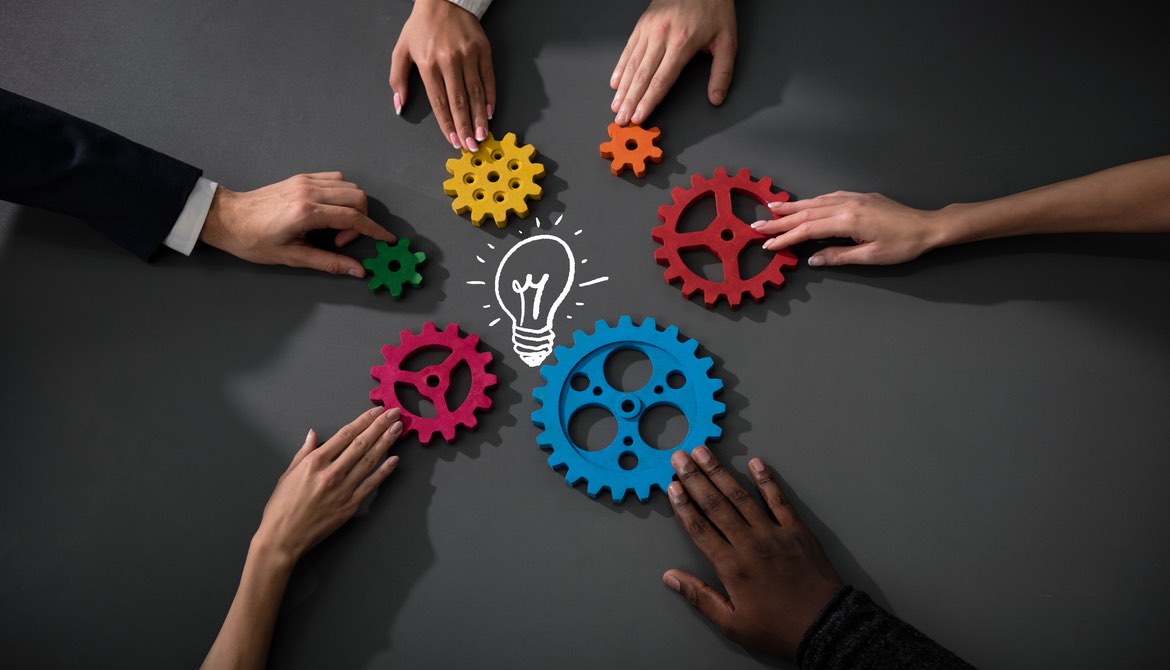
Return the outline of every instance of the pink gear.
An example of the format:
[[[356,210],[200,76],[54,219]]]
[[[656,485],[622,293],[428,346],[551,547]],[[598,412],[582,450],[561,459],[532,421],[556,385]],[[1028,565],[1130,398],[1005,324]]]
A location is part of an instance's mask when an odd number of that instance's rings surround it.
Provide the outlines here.
[[[659,207],[658,215],[665,223],[652,229],[652,238],[663,245],[654,255],[657,262],[668,267],[663,275],[668,282],[681,282],[683,295],[688,298],[701,289],[706,307],[712,308],[722,296],[733,309],[739,307],[746,292],[758,302],[762,300],[767,286],[779,287],[784,283],[783,268],[797,265],[797,258],[787,250],[776,252],[766,268],[753,277],[745,278],[740,275],[739,254],[749,244],[762,242],[766,237],[735,216],[731,202],[732,192],[751,196],[763,204],[788,200],[790,196],[786,191],[772,192],[772,180],[767,176],[755,182],[745,167],[731,178],[723,168],[716,168],[713,178],[707,179],[698,174],[692,175],[691,188],[676,187],[672,192],[673,204]],[[714,194],[717,216],[705,229],[695,232],[679,232],[678,225],[682,215],[695,201],[708,194]],[[681,252],[695,249],[706,249],[722,262],[724,278],[722,282],[711,281],[689,268],[681,258]]]
[[[459,425],[474,429],[478,422],[475,410],[491,408],[492,402],[486,391],[497,383],[497,377],[485,371],[492,360],[491,352],[477,352],[479,337],[473,333],[460,338],[458,324],[452,323],[439,332],[433,322],[426,322],[420,334],[415,334],[408,329],[400,331],[400,344],[396,346],[386,345],[381,349],[387,364],[371,368],[371,376],[381,384],[370,392],[371,400],[387,408],[400,407],[405,432],[415,431],[421,444],[428,444],[436,432],[441,433],[446,441],[452,441]],[[406,383],[414,386],[425,399],[434,405],[436,417],[420,417],[405,409],[396,394],[395,383]],[[458,408],[448,408],[445,395],[450,385],[452,372],[459,363],[467,363],[471,372],[471,387],[466,398]],[[452,353],[441,363],[429,366],[417,371],[403,369],[402,365],[414,352],[433,347],[448,349]]]

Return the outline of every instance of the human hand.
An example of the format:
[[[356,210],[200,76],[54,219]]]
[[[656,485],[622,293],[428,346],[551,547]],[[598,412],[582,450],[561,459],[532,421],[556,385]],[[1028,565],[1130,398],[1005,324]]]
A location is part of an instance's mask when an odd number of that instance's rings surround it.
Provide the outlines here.
[[[857,264],[895,264],[911,260],[943,243],[941,233],[945,227],[940,221],[945,210],[929,211],[910,208],[877,193],[866,194],[839,191],[810,199],[768,204],[777,219],[752,223],[757,232],[773,236],[762,244],[765,249],[777,251],[809,240],[831,238],[852,238],[856,246],[838,246],[821,249],[808,258],[810,266]]]
[[[707,447],[701,446],[693,450],[693,459],[681,450],[674,453],[671,460],[679,479],[667,488],[671,504],[682,527],[713,566],[727,593],[727,597],[697,577],[674,568],[663,574],[664,584],[680,593],[730,639],[751,649],[793,658],[804,635],[822,609],[843,585],[812,532],[803,524],[780,489],[770,468],[758,457],[749,462],[753,478],[771,514],[765,511],[716,460]]]
[[[417,65],[441,131],[455,149],[478,150],[478,142],[487,138],[488,122],[493,116],[496,94],[489,42],[476,16],[470,12],[446,0],[415,0],[411,15],[405,23],[393,52],[389,82],[394,95],[395,110],[399,115],[407,100],[409,74],[412,65]]]
[[[344,181],[340,171],[297,175],[253,191],[235,192],[220,186],[216,191],[199,239],[205,243],[248,261],[261,264],[277,264],[314,269],[334,274],[347,274],[360,278],[365,276],[365,270],[359,262],[349,257],[314,247],[306,239],[306,234],[315,229],[336,229],[335,244],[340,248],[363,235],[391,243],[397,238],[367,216],[366,194],[354,184]]]
[[[303,445],[279,480],[265,508],[253,542],[294,561],[352,517],[362,503],[395,469],[399,459],[397,455],[381,460],[403,431],[399,409],[384,410],[377,407],[363,413],[318,448],[316,432],[310,430]]]
[[[610,86],[618,92],[610,105],[618,125],[641,124],[662,100],[685,66],[698,51],[708,51],[713,57],[708,87],[708,98],[712,105],[721,105],[731,81],[737,44],[737,27],[733,0],[652,0],[635,27],[611,77]]]

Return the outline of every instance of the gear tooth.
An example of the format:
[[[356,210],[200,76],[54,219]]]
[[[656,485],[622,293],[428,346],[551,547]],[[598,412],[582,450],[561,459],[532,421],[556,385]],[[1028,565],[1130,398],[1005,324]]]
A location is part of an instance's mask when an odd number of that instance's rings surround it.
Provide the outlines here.
[[[649,328],[653,329],[657,331],[658,329],[656,319],[653,317],[646,317],[643,321],[641,325],[642,328]]]
[[[547,387],[534,387],[532,393],[533,398],[536,403],[544,404],[544,394]]]
[[[559,360],[569,350],[560,344],[553,349],[552,355]]]
[[[687,191],[682,187],[675,187],[671,192],[672,198],[676,203],[684,199]],[[692,187],[697,188],[702,179],[701,175],[696,174],[692,176]]]
[[[691,182],[693,189],[697,189],[701,187],[706,181],[704,177],[700,174],[696,173],[692,175]],[[718,169],[716,172],[716,176],[718,176]],[[682,190],[681,188],[678,190]]]
[[[550,453],[547,460],[550,468],[554,470],[562,469],[568,467],[562,455],[555,451]]]
[[[728,178],[728,173],[724,167],[718,167],[714,169],[713,180],[720,180]]]
[[[646,482],[640,482],[635,487],[635,493],[641,502],[645,502],[649,501],[653,484]]]
[[[629,489],[625,487],[612,487],[611,485],[610,490],[611,498],[615,504],[620,504],[624,499]]]
[[[677,326],[672,324],[666,327],[664,331],[664,335],[665,335],[673,340],[678,340],[681,334]]]
[[[598,497],[598,496],[604,488],[609,488],[594,480],[589,480],[587,483],[587,491],[588,495],[594,498]]]
[[[628,315],[622,315],[619,319],[617,326],[619,328],[628,328],[633,327],[632,318]]]
[[[765,176],[760,179],[758,183],[760,187],[770,193],[773,183],[771,176]],[[740,171],[742,173],[748,171],[745,169]]]
[[[582,480],[583,476],[575,471],[570,467],[568,467],[565,474],[565,481],[567,485],[571,487],[574,486]]]

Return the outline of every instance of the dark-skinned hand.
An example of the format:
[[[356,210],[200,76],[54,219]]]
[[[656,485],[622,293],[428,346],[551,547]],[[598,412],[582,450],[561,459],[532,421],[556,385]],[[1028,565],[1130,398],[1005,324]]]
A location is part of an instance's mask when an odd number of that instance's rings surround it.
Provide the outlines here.
[[[762,507],[714,457],[707,447],[701,446],[693,450],[693,458],[680,449],[671,458],[679,480],[671,483],[667,493],[681,526],[715,568],[726,595],[695,576],[675,568],[663,574],[664,584],[680,593],[728,638],[752,650],[792,658],[816,616],[844,585],[811,531],[803,524],[781,490],[772,471],[759,457],[749,461],[749,469],[767,508]]]

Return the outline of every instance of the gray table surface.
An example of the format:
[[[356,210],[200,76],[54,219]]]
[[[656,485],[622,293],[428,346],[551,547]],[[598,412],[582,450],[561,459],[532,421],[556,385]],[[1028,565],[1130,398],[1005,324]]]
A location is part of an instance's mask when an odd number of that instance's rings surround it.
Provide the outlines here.
[[[534,230],[533,217],[498,232],[454,215],[440,186],[451,151],[436,131],[417,76],[405,118],[395,118],[386,81],[390,53],[410,3],[44,1],[0,6],[0,86],[55,105],[192,163],[232,189],[254,188],[302,171],[340,169],[369,192],[374,218],[430,254],[423,287],[396,303],[352,280],[247,264],[208,248],[143,264],[73,219],[0,204],[0,444],[0,664],[10,667],[195,667],[220,626],[265,499],[309,426],[327,435],[369,404],[370,368],[401,329],[456,321],[493,351],[501,384],[479,429],[450,444],[401,444],[402,467],[365,513],[302,560],[282,608],[271,659],[280,668],[487,667],[757,667],[777,664],[728,643],[659,580],[672,565],[714,576],[677,525],[661,492],[648,503],[595,501],[548,468],[530,419],[538,373],[520,362],[484,288],[466,284],[492,273],[474,257],[498,252]],[[534,216],[554,219],[582,258],[581,280],[604,275],[611,281],[576,290],[556,326],[565,344],[572,329],[627,314],[676,324],[714,358],[729,409],[718,451],[741,474],[752,454],[775,464],[844,577],[972,663],[989,668],[1168,667],[1168,562],[1170,346],[1170,241],[1160,236],[1079,236],[1013,239],[944,250],[897,268],[799,269],[761,305],[708,310],[663,281],[649,233],[670,189],[719,166],[751,168],[802,198],[841,188],[880,192],[920,208],[992,197],[1170,151],[1170,41],[1147,11],[1100,3],[1078,10],[1061,3],[739,3],[740,46],[733,90],[722,109],[706,104],[706,59],[689,68],[656,115],[667,157],[644,181],[612,177],[596,151],[610,119],[608,77],[642,4],[498,1],[485,18],[500,86],[494,128],[533,143],[548,171]]]

